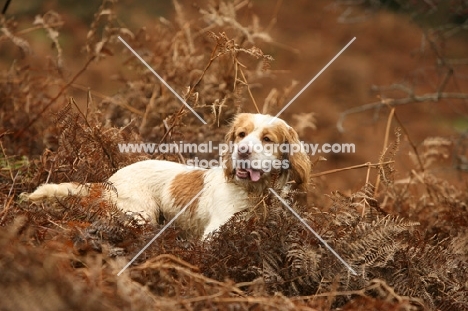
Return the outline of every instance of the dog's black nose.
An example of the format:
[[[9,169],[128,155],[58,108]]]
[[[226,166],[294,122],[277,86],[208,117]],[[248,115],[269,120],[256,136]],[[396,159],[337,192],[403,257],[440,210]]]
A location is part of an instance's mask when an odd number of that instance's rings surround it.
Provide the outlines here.
[[[239,144],[238,147],[237,153],[240,159],[241,158],[248,158],[252,151],[251,149],[253,148],[247,144]]]

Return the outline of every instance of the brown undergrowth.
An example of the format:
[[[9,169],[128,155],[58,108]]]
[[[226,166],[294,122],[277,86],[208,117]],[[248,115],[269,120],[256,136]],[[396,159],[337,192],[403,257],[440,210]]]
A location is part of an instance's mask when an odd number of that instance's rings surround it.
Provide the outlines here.
[[[465,310],[468,306],[468,199],[466,189],[460,189],[442,180],[429,168],[453,152],[448,141],[442,138],[428,138],[413,151],[414,168],[395,179],[393,166],[402,138],[409,139],[404,128],[387,137],[383,153],[370,160],[378,162],[379,182],[377,186],[368,179],[359,191],[346,195],[337,191],[327,195],[311,185],[308,204],[293,204],[294,209],[359,274],[354,276],[274,197],[267,198],[253,210],[239,213],[207,241],[184,240],[176,228],[169,228],[141,254],[131,267],[120,276],[116,275],[163,226],[147,223],[136,215],[124,214],[92,193],[88,198],[70,198],[36,205],[21,201],[19,193],[31,191],[43,182],[96,182],[112,189],[105,181],[117,169],[142,159],[159,157],[181,162],[195,154],[133,154],[119,152],[118,143],[147,141],[170,142],[181,140],[196,142],[223,140],[224,126],[237,111],[284,104],[285,92],[273,91],[264,105],[255,102],[250,89],[254,82],[270,74],[268,64],[273,59],[254,46],[258,40],[271,40],[259,27],[254,16],[249,26],[240,25],[235,16],[245,2],[222,2],[200,10],[200,18],[192,20],[178,3],[174,2],[177,14],[174,22],[160,21],[150,30],[131,31],[117,26],[112,1],[105,1],[96,15],[89,32],[86,48],[89,62],[124,52],[123,64],[132,74],[119,76],[124,86],[119,92],[97,103],[89,91],[87,103],[77,103],[68,96],[68,88],[79,73],[66,78],[61,71],[63,53],[54,32],[62,23],[58,14],[49,13],[37,21],[37,27],[45,30],[56,49],[56,59],[33,71],[25,59],[12,64],[9,70],[1,72],[0,98],[3,103],[1,110],[0,201],[3,205],[0,211],[0,293],[2,308],[9,310],[33,309],[50,310],[75,309],[108,310],[172,309],[189,310],[212,309],[223,310]],[[129,52],[120,46],[117,36],[121,36],[159,72],[209,124],[205,127]],[[27,55],[28,43],[19,36],[14,20],[3,19],[3,40],[9,40]],[[45,117],[56,103],[60,108],[50,119]],[[389,117],[389,126],[398,120]]]

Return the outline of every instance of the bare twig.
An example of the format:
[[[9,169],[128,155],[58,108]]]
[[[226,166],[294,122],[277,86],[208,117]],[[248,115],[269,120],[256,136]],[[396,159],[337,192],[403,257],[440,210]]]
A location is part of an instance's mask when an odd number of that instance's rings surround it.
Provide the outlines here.
[[[390,126],[392,122],[393,117],[395,112],[395,107],[392,107],[389,114],[387,121],[386,129],[385,134],[383,147],[382,151],[382,155],[384,154],[386,150],[388,145],[388,141],[390,130]],[[376,195],[377,194],[380,183],[380,174],[377,174],[377,177],[374,191],[374,195]]]
[[[380,101],[363,105],[346,110],[341,113],[336,126],[340,132],[344,132],[343,122],[348,115],[362,112],[374,109],[378,109],[386,106],[393,107],[405,105],[413,103],[426,102],[436,102],[442,99],[468,99],[468,93],[456,93],[446,92],[442,93],[436,92],[438,93],[428,93],[423,95],[417,96],[408,97],[399,99],[389,99],[384,102]]]
[[[156,85],[154,85],[151,97],[147,106],[146,107],[145,112],[142,119],[140,126],[140,134],[144,128],[147,127],[148,116],[149,116],[150,111],[154,108],[155,104],[154,105],[156,98],[157,94]]]
[[[406,137],[411,147],[412,148],[417,160],[420,167],[421,172],[423,173],[425,172],[425,168],[418,151],[416,146],[413,141],[412,141],[406,128],[401,121],[396,113],[395,112],[394,117],[395,119],[403,130]],[[425,187],[425,188],[429,196],[434,200],[434,196],[430,187],[427,183],[423,182],[420,183],[426,186]],[[412,174],[415,176],[418,176],[418,174],[412,170]]]
[[[269,23],[267,27],[266,28],[266,32],[269,33],[275,24],[276,24],[279,11],[283,1],[281,0],[277,0],[272,18]]]
[[[215,54],[218,49],[219,45],[217,43],[211,54],[209,62],[208,62],[199,78],[190,90],[189,95],[188,93],[187,98],[189,98],[193,91],[199,84],[202,80],[207,71],[215,59],[219,57],[221,54],[222,53]]]
[[[0,142],[0,148],[3,154],[5,161],[5,163],[8,169],[10,176],[11,179],[13,182],[14,178],[10,162],[9,163],[8,157],[1,141]]]
[[[424,172],[425,169],[418,151],[416,146],[409,135],[409,134],[406,128],[401,121],[396,113],[394,113],[394,117],[397,122],[399,125],[399,126],[403,131],[407,139],[417,158],[421,171]]]
[[[317,293],[313,295],[309,296],[298,296],[289,298],[293,301],[315,299],[318,297],[328,297],[345,296],[358,295],[364,297],[368,297],[367,293],[373,289],[377,289],[382,290],[388,294],[389,298],[394,299],[400,303],[407,301],[419,305],[423,306],[424,304],[422,300],[420,299],[408,296],[402,296],[397,294],[392,287],[389,286],[385,281],[378,279],[374,279],[369,282],[369,285],[363,288],[358,290],[342,291],[336,291],[325,293]]]
[[[91,133],[92,137],[96,139],[100,145],[104,153],[110,161],[112,165],[113,168],[117,168],[118,166],[114,159],[112,155],[112,152],[109,151],[106,145],[103,141],[101,136],[100,135],[96,135],[96,133],[90,123],[88,122],[87,117],[88,111],[85,112],[87,113],[83,113],[73,98],[70,98],[70,104],[72,104],[75,106],[79,113],[82,117],[83,118],[86,125],[91,131]]]
[[[5,15],[8,8],[10,4],[11,0],[7,0],[5,3],[5,4],[2,10],[2,15]]]
[[[239,73],[240,71],[243,80],[241,82],[246,85],[249,95],[254,105],[257,112],[260,113],[260,111],[257,104],[255,99],[252,93],[248,82],[246,78],[242,69],[240,67],[239,69]],[[237,63],[237,58],[236,61]]]
[[[117,105],[139,116],[140,116],[144,117],[145,113],[127,104],[126,102],[122,101],[115,100],[111,97],[102,93],[90,89],[89,87],[80,85],[76,83],[74,83],[70,86],[79,90],[85,91],[89,93],[93,96],[97,97],[110,102],[113,104]]]
[[[366,206],[369,206],[369,204],[366,198],[363,198],[363,206],[361,214],[361,218],[364,218],[365,213],[366,209]],[[369,181],[370,175],[371,167],[372,166],[368,165],[367,169],[365,185],[366,187],[369,185]],[[370,164],[370,162],[366,163],[369,164]]]
[[[181,116],[184,112],[184,106],[181,106],[178,112],[173,115],[172,114],[172,119],[171,126],[169,127],[167,127],[167,123],[165,123],[166,132],[164,134],[159,143],[163,143],[168,135],[171,134],[172,131],[177,124],[177,118]]]
[[[96,57],[97,56],[91,56],[85,64],[82,69],[80,69],[70,81],[62,87],[55,97],[52,98],[49,103],[44,106],[41,110],[34,118],[29,121],[27,125],[14,135],[14,139],[19,137],[31,126],[37,121],[40,119],[43,114],[50,106],[56,102],[69,86],[73,84],[80,75],[85,72],[91,63]]]
[[[245,296],[245,293],[233,284],[218,281],[207,277],[202,274],[198,273],[199,268],[171,254],[162,254],[158,256],[153,258],[152,258],[141,264],[137,266],[131,268],[131,270],[142,270],[151,269],[159,271],[165,269],[172,270],[185,275],[189,276],[195,280],[201,281],[205,284],[211,284],[216,285],[224,289],[228,292],[232,292],[239,296]]]
[[[218,42],[212,51],[210,58],[202,73],[198,79],[195,83],[190,89],[188,93],[185,97],[185,100],[189,98],[193,92],[200,83],[205,75],[207,71],[210,67],[215,59],[216,59],[221,55],[225,53],[219,51],[216,55],[216,53],[219,47],[219,43]],[[177,118],[178,117],[183,114],[184,110],[184,106],[181,106],[181,107],[177,113],[172,118],[173,122],[171,122],[171,126],[167,126],[167,123],[165,122],[166,131],[160,141],[161,144],[171,132],[174,128],[176,126]]]
[[[406,85],[401,83],[396,83],[386,86],[377,86],[373,85],[371,88],[372,91],[384,91],[397,90],[403,92],[409,96],[407,97],[411,97],[414,96],[414,90]]]
[[[16,173],[16,174],[12,180],[12,184],[9,190],[8,194],[6,198],[6,201],[3,208],[0,213],[1,217],[0,221],[0,225],[3,225],[6,217],[10,208],[12,201],[13,203],[14,198],[15,197],[11,195],[13,191],[15,184],[16,180],[20,173],[20,171],[19,169]]]
[[[452,68],[449,68],[442,82],[438,88],[437,93],[440,96],[444,90],[448,82],[453,75],[454,72]]]
[[[333,174],[336,173],[349,170],[361,168],[365,168],[370,167],[377,168],[382,165],[394,163],[394,161],[386,161],[388,162],[378,163],[366,163],[347,167],[343,168],[335,169],[313,174],[310,176],[311,178],[318,177],[325,175]]]
[[[465,58],[461,59],[445,59],[445,63],[449,65],[468,65],[468,58]],[[442,65],[442,64],[439,60],[438,65]]]

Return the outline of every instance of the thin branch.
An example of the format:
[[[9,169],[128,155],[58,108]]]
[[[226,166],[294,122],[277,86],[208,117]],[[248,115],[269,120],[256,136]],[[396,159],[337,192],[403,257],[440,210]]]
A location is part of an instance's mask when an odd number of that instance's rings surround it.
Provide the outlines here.
[[[11,203],[13,202],[14,198],[14,196],[10,196],[5,199],[7,200],[3,208],[0,213],[1,218],[0,221],[0,225],[4,225],[6,217],[7,217],[8,213],[10,210]]]
[[[333,174],[336,173],[349,170],[361,168],[372,167],[376,168],[380,166],[386,164],[390,164],[395,162],[393,161],[386,161],[388,162],[378,163],[367,163],[351,166],[343,168],[335,169],[330,170],[314,174],[313,174],[309,177],[313,178],[325,175]]]
[[[411,88],[406,85],[399,83],[395,83],[387,86],[379,86],[373,85],[371,88],[372,91],[388,91],[397,90],[405,93],[409,97],[410,97],[414,96],[414,92],[412,88]]]
[[[454,71],[452,68],[449,68],[442,82],[438,88],[437,93],[440,97],[440,94],[442,94],[448,82],[453,75]]]
[[[361,214],[361,219],[363,219],[365,214],[366,208],[366,206],[369,206],[370,208],[370,205],[367,200],[366,198],[363,198],[364,203],[363,206]],[[369,184],[369,180],[370,176],[371,166],[368,166],[366,176],[366,177],[365,185],[366,189]]]
[[[10,4],[11,0],[7,0],[4,5],[3,9],[2,10],[2,15],[5,15],[8,8]]]
[[[75,106],[79,113],[82,117],[87,127],[91,130],[91,134],[93,138],[97,140],[101,147],[104,153],[110,161],[113,168],[117,169],[118,167],[117,163],[115,163],[114,159],[112,156],[112,154],[108,149],[104,143],[101,136],[96,134],[93,127],[90,124],[87,119],[88,109],[88,107],[85,115],[81,110],[75,101],[72,97],[70,97],[69,102]]]
[[[51,99],[49,103],[43,107],[41,111],[31,120],[30,119],[29,123],[18,132],[14,135],[14,139],[19,137],[31,126],[37,121],[40,119],[43,114],[50,106],[56,102],[69,86],[73,84],[78,78],[81,74],[85,72],[91,63],[96,57],[97,56],[93,56],[91,57],[90,57],[81,70],[79,70],[71,80],[65,85],[64,85],[55,97]]]
[[[246,78],[242,69],[240,68],[239,67],[239,72],[241,73],[243,80],[242,82],[246,85],[249,95],[256,109],[257,113],[260,113],[260,111],[257,104],[255,99],[251,91],[250,86]],[[237,63],[237,58],[236,61]]]
[[[186,106],[182,105],[178,111],[174,114],[171,117],[172,120],[171,125],[169,128],[165,127],[166,129],[166,131],[160,141],[159,144],[161,144],[165,141],[166,137],[170,134],[177,124],[178,118],[183,115],[184,111],[185,111],[184,107]]]
[[[388,117],[387,122],[385,134],[383,147],[382,152],[382,157],[384,154],[388,147],[388,141],[390,133],[390,128],[395,111],[395,109],[396,108],[392,107]],[[380,174],[377,174],[377,178],[374,191],[374,196],[377,194],[380,182]]]
[[[5,150],[2,142],[0,140],[0,148],[3,154],[5,161],[6,166],[8,169],[10,176],[11,180],[14,181],[14,179],[15,179],[13,174],[11,165],[8,159],[8,157]]]
[[[189,95],[188,93],[187,98],[189,98],[193,91],[199,84],[202,80],[207,71],[210,67],[215,59],[224,53],[221,53],[215,54],[218,49],[219,45],[218,43],[217,43],[212,52],[210,58],[209,62],[208,62],[199,78],[190,90]]]
[[[468,58],[463,58],[461,59],[446,59],[444,60],[445,64],[452,65],[468,65]],[[442,65],[442,62],[438,61],[438,65]]]
[[[269,33],[272,29],[273,27],[277,22],[279,11],[282,4],[283,0],[277,0],[276,4],[275,5],[274,12],[272,18],[269,23],[267,27],[266,28],[266,32]]]
[[[36,30],[44,29],[44,26],[42,25],[39,25],[35,26],[21,30],[15,33],[14,35],[23,35]],[[50,23],[48,26],[53,28],[58,27],[60,27],[64,25],[64,22],[58,22],[54,23]]]
[[[415,154],[418,161],[418,163],[422,172],[426,171],[425,170],[425,169],[418,151],[416,146],[413,141],[412,141],[408,131],[396,113],[394,113],[394,117],[397,122],[399,125],[399,126],[403,131],[412,149]]]
[[[209,62],[208,62],[199,78],[195,83],[190,89],[188,93],[185,97],[186,101],[192,94],[195,89],[200,83],[205,75],[207,71],[210,67],[215,59],[224,54],[223,52],[218,52],[216,55],[216,51],[217,51],[219,47],[219,43],[217,43],[212,52],[210,58]],[[160,143],[163,143],[166,138],[172,131],[175,127],[176,126],[177,118],[182,115],[185,109],[184,108],[186,107],[182,106],[181,107],[175,115],[173,115],[171,126],[168,127],[166,121],[165,123],[166,131],[160,141]]]
[[[307,296],[297,296],[289,298],[293,301],[301,301],[312,299],[317,299],[317,297],[329,297],[346,296],[357,295],[365,297],[368,297],[368,292],[374,289],[376,289],[381,292],[386,292],[388,296],[394,299],[400,303],[402,303],[406,301],[411,302],[416,305],[425,305],[421,299],[409,296],[401,296],[396,293],[393,288],[384,281],[378,279],[374,279],[369,282],[369,285],[363,288],[358,290],[342,291],[337,291],[322,293],[317,293],[313,295]]]
[[[437,102],[441,99],[468,99],[468,93],[453,93],[447,92],[445,93],[429,93],[419,96],[414,96],[405,98],[397,99],[390,99],[367,104],[349,109],[341,113],[338,121],[336,126],[340,132],[344,132],[343,122],[348,115],[362,112],[374,109],[378,109],[386,106],[393,107],[414,103],[425,102]]]

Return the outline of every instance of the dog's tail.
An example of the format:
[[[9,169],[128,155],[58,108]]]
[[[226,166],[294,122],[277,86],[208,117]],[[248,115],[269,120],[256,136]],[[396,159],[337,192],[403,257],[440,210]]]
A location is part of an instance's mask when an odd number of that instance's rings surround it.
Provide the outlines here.
[[[38,187],[34,192],[30,193],[23,193],[20,195],[21,199],[34,202],[46,200],[52,198],[64,198],[70,196],[78,196],[82,197],[90,195],[90,184],[66,183],[61,183],[59,184],[44,184]]]

